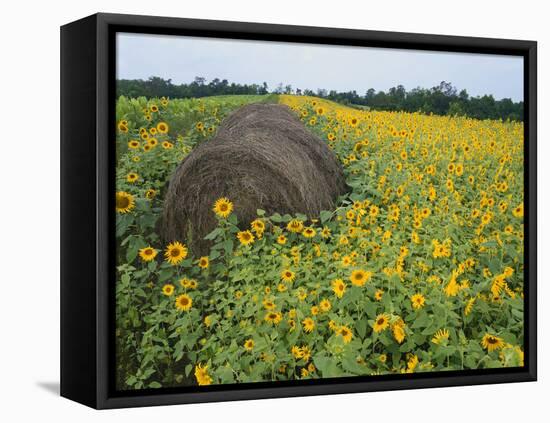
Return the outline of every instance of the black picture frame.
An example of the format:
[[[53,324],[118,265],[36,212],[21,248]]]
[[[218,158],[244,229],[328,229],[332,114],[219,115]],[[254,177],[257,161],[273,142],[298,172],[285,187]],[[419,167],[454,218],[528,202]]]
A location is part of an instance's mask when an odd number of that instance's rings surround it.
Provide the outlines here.
[[[96,409],[344,393],[513,382],[535,381],[537,376],[537,249],[536,157],[537,143],[537,45],[535,41],[526,41],[310,27],[110,14],[99,13],[63,26],[61,32],[61,395]],[[120,393],[115,391],[112,382],[113,365],[114,237],[114,172],[115,36],[116,32],[202,36],[206,37],[311,43],[457,52],[470,52],[520,56],[524,58],[525,170],[525,276],[525,367],[476,371],[444,372],[329,379],[180,388],[150,389]]]

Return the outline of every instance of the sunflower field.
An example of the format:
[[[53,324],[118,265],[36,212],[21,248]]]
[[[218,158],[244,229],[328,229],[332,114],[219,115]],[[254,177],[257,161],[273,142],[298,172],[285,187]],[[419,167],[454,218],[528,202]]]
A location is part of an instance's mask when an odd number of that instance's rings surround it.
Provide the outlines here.
[[[307,96],[229,96],[175,100],[120,97],[117,102],[116,233],[117,245],[116,294],[116,388],[130,389],[410,373],[523,366],[523,266],[524,244],[523,215],[523,123],[357,109]],[[267,214],[259,209],[253,222],[238,222],[232,197],[221,198],[211,206],[219,225],[207,237],[213,244],[208,256],[194,257],[183,238],[164,245],[156,232],[166,184],[177,165],[196,145],[213,136],[223,117],[243,104],[273,100],[290,106],[307,128],[327,142],[342,163],[351,192],[339,200],[338,207],[315,216]]]

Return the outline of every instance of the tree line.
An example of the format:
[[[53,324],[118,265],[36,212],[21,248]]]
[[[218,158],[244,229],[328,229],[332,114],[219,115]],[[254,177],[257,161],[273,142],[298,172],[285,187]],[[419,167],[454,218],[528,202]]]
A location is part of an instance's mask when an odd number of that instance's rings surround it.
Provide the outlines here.
[[[377,91],[373,88],[369,89],[362,95],[355,91],[341,92],[323,89],[315,90],[294,88],[290,85],[280,84],[270,90],[267,83],[257,84],[247,84],[231,83],[227,80],[216,78],[208,82],[204,77],[196,77],[191,83],[173,84],[171,80],[158,77],[151,77],[147,80],[137,79],[132,80],[122,79],[117,81],[117,96],[136,97],[142,96],[151,97],[185,98],[221,95],[247,95],[284,94],[307,95],[320,97],[353,107],[390,111],[422,112],[427,114],[468,116],[479,119],[495,119],[523,121],[524,113],[523,101],[515,102],[508,98],[497,100],[491,95],[471,97],[465,89],[459,91],[451,83],[443,81],[437,86],[430,88],[415,88],[407,91],[401,84],[386,91]]]

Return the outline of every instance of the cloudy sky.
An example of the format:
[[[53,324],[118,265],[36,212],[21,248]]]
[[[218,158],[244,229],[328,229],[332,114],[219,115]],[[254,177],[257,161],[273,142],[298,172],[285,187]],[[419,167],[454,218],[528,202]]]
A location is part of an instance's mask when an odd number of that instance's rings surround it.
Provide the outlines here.
[[[209,80],[217,78],[239,83],[258,83],[267,82],[270,90],[276,87],[279,83],[290,84],[295,88],[324,89],[342,91],[355,90],[363,96],[367,89],[386,90],[401,83],[408,90],[416,87],[431,88],[443,80],[451,83],[459,89],[465,88],[472,96],[491,94],[497,99],[510,98],[516,101],[523,100],[523,59],[518,57],[478,54],[449,53],[357,47],[349,47],[291,43],[215,39],[192,37],[118,33],[117,38],[117,79],[146,79],[152,76],[160,76],[177,84],[192,82],[197,75]]]

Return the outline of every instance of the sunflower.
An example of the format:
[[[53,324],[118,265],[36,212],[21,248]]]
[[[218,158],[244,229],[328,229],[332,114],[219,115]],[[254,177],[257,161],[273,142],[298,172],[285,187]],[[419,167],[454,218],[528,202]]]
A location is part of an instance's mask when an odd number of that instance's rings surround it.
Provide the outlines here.
[[[163,294],[167,296],[171,296],[174,292],[175,288],[174,289],[174,285],[170,284],[165,284],[162,289]]]
[[[321,230],[321,237],[326,239],[330,237],[331,233],[330,229],[326,226]]]
[[[204,129],[204,124],[201,122],[197,122],[195,126],[198,131],[203,131]]]
[[[132,172],[128,174],[126,178],[129,183],[134,183],[139,179],[139,175],[137,173],[133,172]]]
[[[255,220],[251,222],[251,229],[259,235],[263,234],[263,233],[265,230],[265,223],[260,219],[255,219]]]
[[[264,320],[267,322],[276,325],[280,323],[282,319],[282,315],[280,312],[270,311],[265,315]]]
[[[375,292],[374,297],[374,299],[377,301],[381,301],[384,293],[384,291],[380,289],[379,289]]]
[[[147,146],[148,145],[152,148],[156,147],[158,144],[158,140],[155,138],[149,138],[147,142]]]
[[[353,335],[351,329],[346,326],[341,326],[338,331],[337,334],[341,336],[342,336],[344,343],[348,343],[352,341]]]
[[[300,359],[303,357],[303,353],[301,348],[296,345],[294,345],[291,349],[291,353],[294,357],[294,358],[299,360]]]
[[[369,214],[371,217],[375,217],[378,216],[379,212],[379,208],[377,206],[373,205],[371,205],[369,209]]]
[[[287,240],[286,236],[285,235],[281,235],[277,237],[277,243],[281,245],[282,245],[286,244]]]
[[[222,218],[227,218],[231,213],[233,209],[233,204],[228,198],[224,197],[217,199],[214,205],[213,210],[216,214],[218,216]]]
[[[255,344],[253,339],[248,339],[244,342],[243,347],[244,347],[246,351],[252,351],[254,347]]]
[[[449,333],[447,329],[439,329],[434,335],[431,341],[436,344],[440,344],[444,341],[448,340],[449,336]]]
[[[422,294],[418,293],[416,294],[414,294],[411,298],[412,307],[417,310],[421,309],[425,304],[425,298]]]
[[[342,261],[341,262],[344,267],[346,267],[352,264],[352,260],[350,256],[346,255],[342,257]]]
[[[374,322],[373,330],[378,333],[386,329],[389,325],[389,317],[386,313],[382,313],[377,316]]]
[[[512,210],[512,214],[516,217],[523,217],[524,215],[524,207],[522,202],[521,204],[520,204]]]
[[[294,281],[295,277],[295,273],[292,271],[288,269],[286,269],[281,272],[281,279],[285,282],[289,283]]]
[[[346,286],[343,280],[341,279],[336,279],[332,281],[332,289],[335,294],[338,298],[342,298],[346,290]]]
[[[287,229],[291,232],[295,233],[299,233],[302,232],[303,228],[303,222],[300,220],[296,219],[292,219],[287,225]]]
[[[167,141],[165,141],[162,143],[162,147],[165,149],[171,149],[173,148],[173,144]]]
[[[276,306],[274,302],[270,300],[265,299],[262,303],[266,310],[274,310]]]
[[[128,147],[131,149],[136,149],[140,147],[140,145],[139,141],[135,140],[130,140],[128,143]]]
[[[176,265],[180,262],[187,257],[188,251],[187,247],[179,242],[175,241],[177,242],[170,243],[167,247],[164,254],[167,261],[172,265]]]
[[[119,131],[120,132],[125,133],[129,132],[128,131],[127,121],[125,124],[125,121],[120,121],[117,126]]]
[[[316,109],[316,114],[321,116],[325,114],[325,109],[321,106]]]
[[[207,256],[201,256],[198,262],[198,266],[203,269],[207,269],[209,266],[209,257]]]
[[[156,195],[156,191],[153,189],[148,189],[145,193],[145,197],[150,200],[154,198]]]
[[[149,246],[139,250],[139,255],[142,259],[143,261],[147,262],[151,261],[155,258],[157,254],[157,250]]]
[[[208,385],[212,384],[212,378],[209,376],[208,371],[208,365],[202,366],[200,363],[195,366],[195,377],[199,386]]]
[[[331,308],[331,304],[329,300],[325,298],[319,304],[320,309],[324,312],[328,312]]]
[[[361,286],[365,285],[366,282],[368,282],[372,275],[372,272],[364,271],[366,270],[357,269],[352,272],[350,278],[351,283],[356,286]]]
[[[405,325],[404,321],[400,318],[392,325],[392,332],[394,337],[399,344],[401,344],[404,340],[406,335],[405,330]]]
[[[154,113],[158,112],[159,109],[157,105],[156,104],[152,104],[149,108],[150,111]]]
[[[483,348],[490,352],[500,349],[504,348],[504,343],[503,339],[493,335],[486,333],[482,339],[481,344]]]
[[[475,300],[476,300],[476,297],[473,297],[469,299],[464,309],[464,315],[467,316],[472,312]]]
[[[302,322],[303,327],[305,332],[307,333],[311,333],[314,329],[315,327],[315,323],[313,319],[309,317],[306,317]]]
[[[254,241],[254,235],[248,230],[244,231],[241,231],[237,233],[237,237],[241,244],[246,246],[247,245],[252,244]]]
[[[176,308],[182,311],[187,311],[191,309],[192,305],[192,299],[189,295],[185,294],[180,294],[176,299],[176,303],[175,301]]]
[[[135,207],[134,197],[129,193],[122,191],[116,192],[116,203],[115,207],[117,212],[123,214],[128,212]]]
[[[316,232],[314,228],[310,227],[306,227],[302,232],[302,235],[306,238],[311,238],[315,236],[316,234]]]
[[[311,357],[311,352],[310,348],[306,345],[301,346],[302,358],[306,363]]]
[[[156,127],[159,133],[164,134],[166,134],[167,133],[169,129],[168,125],[164,122],[159,122]]]

